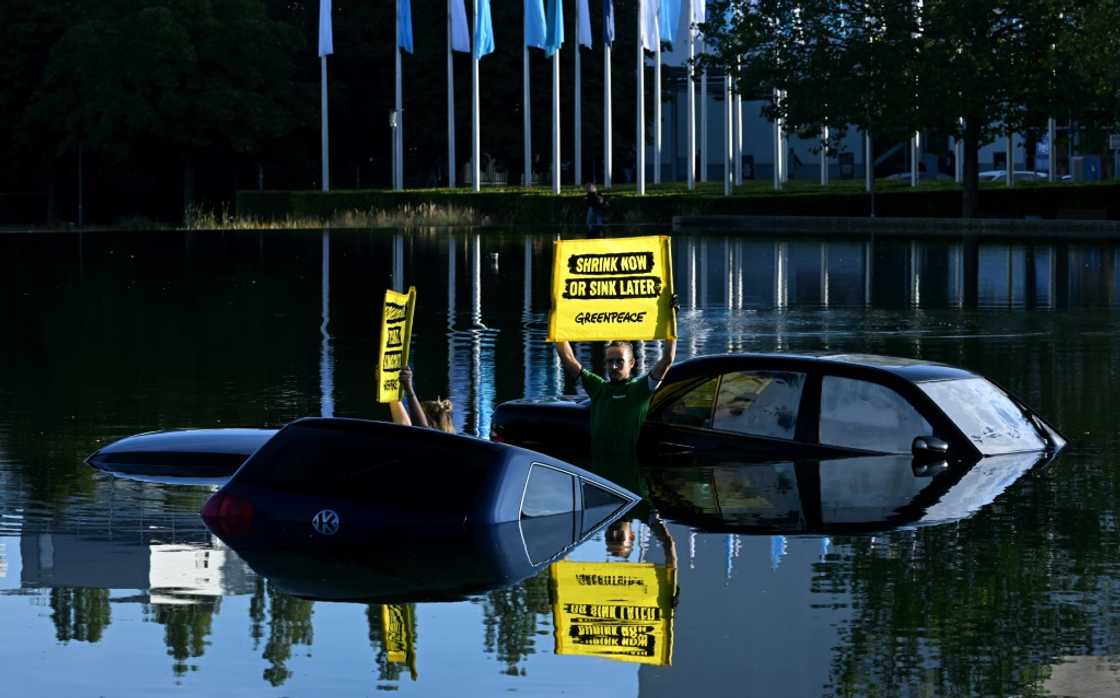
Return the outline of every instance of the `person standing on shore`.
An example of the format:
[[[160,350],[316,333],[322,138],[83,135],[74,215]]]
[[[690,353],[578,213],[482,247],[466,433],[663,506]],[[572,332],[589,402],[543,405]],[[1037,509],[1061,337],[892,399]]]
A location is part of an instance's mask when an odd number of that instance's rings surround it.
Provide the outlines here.
[[[609,210],[609,203],[605,199],[598,191],[594,183],[590,181],[586,183],[586,197],[587,209],[586,222],[589,233],[600,234],[602,230],[606,216]]]

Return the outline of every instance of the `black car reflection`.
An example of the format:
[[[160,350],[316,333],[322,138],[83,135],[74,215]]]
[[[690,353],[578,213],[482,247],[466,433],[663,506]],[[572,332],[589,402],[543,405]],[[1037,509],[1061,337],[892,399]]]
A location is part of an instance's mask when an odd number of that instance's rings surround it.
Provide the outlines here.
[[[403,527],[393,531],[380,526],[353,532],[340,541],[302,540],[294,542],[287,536],[263,532],[245,535],[218,534],[257,574],[267,577],[277,590],[308,599],[328,601],[386,603],[453,601],[514,584],[533,576],[598,530],[598,526],[575,539],[571,514],[508,523],[439,532],[429,530],[420,535]]]
[[[1051,459],[1066,444],[1062,436],[1020,401],[986,379],[959,368],[918,360],[866,355],[807,356],[780,354],[738,354],[700,357],[675,365],[654,397],[638,445],[643,463],[663,465],[704,465],[723,460],[736,462],[796,459],[836,459],[875,455],[907,455],[925,461],[974,462],[982,457],[1016,453],[1037,453]],[[585,462],[588,455],[589,407],[585,400],[516,400],[499,405],[492,419],[492,438],[545,452],[576,462]]]
[[[716,465],[682,468],[645,468],[650,499],[661,514],[667,518],[703,531],[769,534],[852,534],[887,530],[900,527],[937,525],[967,518],[995,500],[1006,489],[1046,459],[1040,453],[1019,453],[988,457],[969,465],[952,466],[944,462],[923,463],[906,456],[868,456],[855,458]]]
[[[464,436],[380,422],[351,419],[306,418],[287,425],[255,452],[205,504],[201,513],[208,526],[227,541],[262,535],[294,542],[312,540],[319,546],[344,545],[355,535],[365,542],[370,531],[389,531],[395,538],[461,536],[478,528],[513,522],[525,531],[540,526],[551,532],[552,527],[541,522],[558,517],[569,523],[562,544],[569,545],[584,534],[600,527],[639,499],[636,495],[594,474],[542,454]]]

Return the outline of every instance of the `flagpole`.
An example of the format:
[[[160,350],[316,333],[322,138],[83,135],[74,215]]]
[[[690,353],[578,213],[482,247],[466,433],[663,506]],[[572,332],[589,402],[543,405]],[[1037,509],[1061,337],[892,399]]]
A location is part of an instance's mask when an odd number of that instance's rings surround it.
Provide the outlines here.
[[[735,133],[734,160],[735,184],[741,186],[743,183],[743,165],[742,161],[743,145],[742,95],[743,83],[741,75],[740,80],[739,88],[735,93],[733,97]],[[737,60],[737,69],[741,66]]]
[[[479,93],[479,59],[476,55],[473,45],[471,53],[472,59],[472,150],[472,187],[475,192],[480,192],[480,134]],[[478,0],[473,0],[472,6],[474,19],[473,24],[472,41],[477,41],[477,34],[479,30],[478,11]]]
[[[708,120],[707,116],[708,106],[708,94],[707,75],[706,70],[701,72],[700,137],[700,171],[699,178],[700,182],[707,182],[708,158]],[[706,54],[706,48],[703,40],[701,43],[701,54]]]
[[[552,190],[554,194],[560,194],[560,133],[559,129],[560,123],[560,92],[559,88],[560,78],[560,50],[558,46],[552,56],[552,138]]]
[[[729,70],[724,78],[724,95],[725,105],[724,109],[725,115],[724,141],[722,149],[724,163],[723,167],[724,195],[728,197],[731,193],[732,177],[731,169],[733,149],[733,127],[731,77]]]
[[[644,106],[644,82],[643,23],[644,2],[648,0],[638,0],[637,4],[638,8],[637,19],[638,25],[636,91],[636,189],[638,195],[645,195],[645,158],[644,141],[645,137],[644,124],[645,113]]]
[[[660,184],[661,180],[662,117],[661,96],[661,68],[662,64],[661,49],[660,11],[654,21],[655,31],[655,42],[654,51],[655,55],[654,72],[655,86],[654,93],[654,165],[653,180],[654,184]]]
[[[321,187],[323,192],[329,192],[329,132],[327,78],[327,58],[324,54],[321,58],[321,152],[322,172]]]
[[[454,76],[452,50],[452,0],[448,0],[447,49],[447,66],[448,118],[448,188],[456,188],[455,139],[454,117],[455,113],[454,104]]]
[[[532,176],[531,149],[532,145],[531,130],[530,76],[529,51],[526,34],[526,41],[523,47],[523,174],[523,186],[529,186],[532,182]]]
[[[403,163],[401,162],[403,153],[403,123],[402,100],[402,72],[400,44],[400,0],[395,0],[396,11],[394,28],[395,40],[395,95],[396,129],[394,143],[394,190],[399,191],[403,189]]]
[[[574,50],[575,88],[574,113],[575,120],[574,127],[574,182],[577,186],[582,185],[582,134],[581,111],[581,63],[580,38],[581,2],[576,0],[574,37],[575,36]]]
[[[605,189],[610,189],[612,184],[612,151],[613,147],[612,130],[611,57],[611,46],[604,37],[604,76],[603,80],[604,90],[604,175],[603,184]]]
[[[696,125],[695,104],[696,98],[693,62],[695,58],[695,38],[696,32],[692,20],[690,4],[690,19],[688,31],[688,47],[689,63],[687,77],[687,128],[688,154],[686,163],[688,187],[690,191],[695,189],[696,171],[695,159],[696,155]]]

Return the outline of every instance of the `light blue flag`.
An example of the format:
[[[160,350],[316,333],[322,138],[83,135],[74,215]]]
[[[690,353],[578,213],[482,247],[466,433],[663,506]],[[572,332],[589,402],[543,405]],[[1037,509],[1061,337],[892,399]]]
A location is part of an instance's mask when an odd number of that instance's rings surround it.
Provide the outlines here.
[[[681,0],[660,0],[659,17],[659,28],[661,41],[672,44],[674,40],[674,35],[679,23],[681,10]]]
[[[493,52],[495,48],[490,8],[490,0],[477,0],[474,32],[473,57],[479,59]]]
[[[319,48],[318,56],[322,57],[333,54],[333,37],[331,13],[331,0],[320,0]]]
[[[413,51],[413,39],[410,0],[398,0],[397,31],[397,38],[400,49],[411,54]]]
[[[545,17],[544,4],[543,0],[524,0],[524,33],[526,46],[544,49],[546,45],[547,24]]]
[[[546,56],[551,57],[561,48],[564,40],[563,5],[562,0],[548,0],[547,17],[547,31],[545,45]]]
[[[615,38],[615,16],[613,4],[613,0],[604,0],[604,26],[603,31],[605,44],[609,45],[614,43]]]

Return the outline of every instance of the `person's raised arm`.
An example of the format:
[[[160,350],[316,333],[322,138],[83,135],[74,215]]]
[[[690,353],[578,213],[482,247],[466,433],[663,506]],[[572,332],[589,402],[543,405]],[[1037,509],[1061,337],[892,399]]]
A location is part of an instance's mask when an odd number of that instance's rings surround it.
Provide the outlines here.
[[[565,341],[555,343],[557,353],[566,375],[573,380],[579,377],[583,369],[582,365],[576,358],[569,342]]]
[[[408,405],[411,416],[411,422],[418,426],[425,427],[429,427],[430,425],[421,404],[414,391],[412,370],[406,366],[400,371],[400,379],[402,388],[408,401]]]
[[[677,344],[677,339],[664,340],[662,356],[649,374],[657,383],[661,382],[675,359]]]

